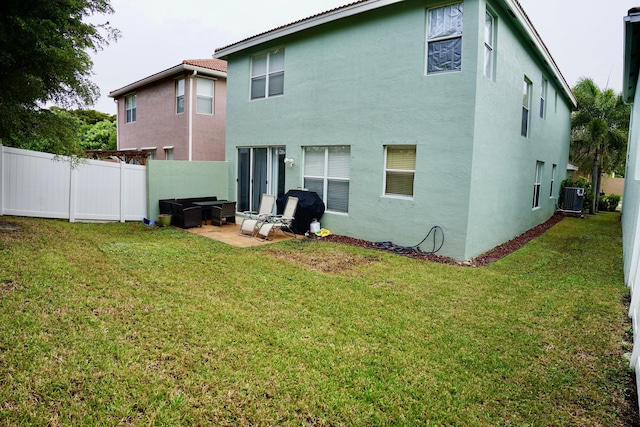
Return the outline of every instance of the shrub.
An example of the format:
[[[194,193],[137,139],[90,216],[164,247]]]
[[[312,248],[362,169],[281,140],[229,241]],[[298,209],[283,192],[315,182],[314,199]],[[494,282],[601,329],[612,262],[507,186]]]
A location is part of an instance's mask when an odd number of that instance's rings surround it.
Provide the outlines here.
[[[598,205],[598,209],[601,211],[606,211],[613,212],[616,210],[619,203],[621,199],[621,196],[613,194],[608,194],[610,195],[605,195],[600,198]]]

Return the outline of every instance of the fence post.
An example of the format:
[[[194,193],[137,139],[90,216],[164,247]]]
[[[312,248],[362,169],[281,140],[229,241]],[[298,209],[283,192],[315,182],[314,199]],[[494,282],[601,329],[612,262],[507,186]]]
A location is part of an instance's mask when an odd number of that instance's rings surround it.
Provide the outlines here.
[[[119,214],[121,223],[125,222],[126,210],[126,167],[127,163],[121,160],[120,165],[120,190],[119,194],[120,202],[120,210]]]
[[[75,222],[76,211],[77,185],[77,176],[78,172],[71,162],[68,163],[70,169],[69,180],[69,222]]]

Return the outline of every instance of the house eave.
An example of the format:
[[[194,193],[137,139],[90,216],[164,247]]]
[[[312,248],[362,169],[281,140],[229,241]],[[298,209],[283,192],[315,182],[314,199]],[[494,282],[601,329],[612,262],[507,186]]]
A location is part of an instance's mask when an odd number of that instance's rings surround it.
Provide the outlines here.
[[[640,52],[640,10],[634,8],[630,10],[628,16],[624,17],[624,34],[625,38],[624,51],[623,95],[624,102],[629,104],[633,103],[637,88],[640,66],[640,55],[637,53]]]
[[[139,88],[171,76],[186,72],[196,72],[199,74],[210,77],[226,78],[228,74],[220,71],[213,70],[209,68],[200,67],[188,64],[180,64],[142,79],[116,90],[110,92],[108,96],[112,98],[117,98],[128,93],[134,92]]]
[[[227,46],[216,49],[213,58],[224,59],[230,55],[261,44],[286,36],[322,25],[336,20],[355,15],[392,4],[401,2],[405,0],[375,0],[363,1],[361,0],[305,19],[289,24],[280,27],[249,38]]]
[[[564,90],[566,97],[572,103],[573,108],[577,108],[577,100],[570,87],[549,51],[524,10],[517,0],[501,0],[508,10],[516,19],[524,31],[529,40],[540,53],[545,64],[552,73],[556,81]]]
[[[216,49],[213,58],[226,59],[231,55],[292,34],[322,25],[336,20],[404,1],[404,0],[362,0],[319,14],[257,35],[224,47]],[[510,11],[531,42],[541,55],[544,62],[555,79],[562,88],[565,96],[575,109],[577,105],[577,101],[572,91],[544,43],[521,6],[517,0],[498,0]]]

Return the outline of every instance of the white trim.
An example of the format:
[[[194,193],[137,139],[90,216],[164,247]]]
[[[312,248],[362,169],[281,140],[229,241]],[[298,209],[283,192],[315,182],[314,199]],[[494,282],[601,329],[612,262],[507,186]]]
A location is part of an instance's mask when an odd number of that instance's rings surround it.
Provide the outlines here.
[[[189,71],[193,72],[194,71],[200,74],[204,74],[211,77],[227,78],[227,73],[210,69],[208,68],[199,67],[187,64],[181,64],[147,77],[116,90],[110,92],[108,96],[112,98],[115,98],[134,90],[138,88],[181,72]]]

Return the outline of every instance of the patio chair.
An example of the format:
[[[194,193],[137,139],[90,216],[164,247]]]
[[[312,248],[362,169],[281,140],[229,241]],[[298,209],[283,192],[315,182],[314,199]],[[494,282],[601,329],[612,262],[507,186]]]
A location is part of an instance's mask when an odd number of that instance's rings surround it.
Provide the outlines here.
[[[298,203],[298,198],[290,196],[288,198],[282,215],[276,215],[269,218],[258,227],[255,233],[255,238],[266,240],[273,240],[278,230],[282,231],[286,236],[289,232],[296,239],[296,235],[292,228],[292,223],[294,219]]]
[[[261,200],[258,211],[244,211],[245,218],[243,220],[239,232],[240,235],[249,237],[254,236],[258,227],[272,216],[276,198],[274,195],[267,194],[263,194]]]

